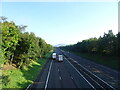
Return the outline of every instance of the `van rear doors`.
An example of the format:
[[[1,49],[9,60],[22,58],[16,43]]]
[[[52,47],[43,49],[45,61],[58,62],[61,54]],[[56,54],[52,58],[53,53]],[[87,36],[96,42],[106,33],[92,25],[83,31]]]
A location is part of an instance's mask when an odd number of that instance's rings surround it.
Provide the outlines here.
[[[56,58],[56,53],[53,53],[52,56],[53,60],[57,59]]]
[[[58,55],[58,61],[63,61],[63,55]]]

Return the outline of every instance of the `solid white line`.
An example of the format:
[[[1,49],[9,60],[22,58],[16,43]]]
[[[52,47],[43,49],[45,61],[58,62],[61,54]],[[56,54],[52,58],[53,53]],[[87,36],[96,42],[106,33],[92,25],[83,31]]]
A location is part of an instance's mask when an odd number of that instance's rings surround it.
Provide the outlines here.
[[[69,61],[65,58],[76,71],[81,75],[90,86],[96,90],[94,86],[81,74]]]
[[[27,90],[30,86],[31,84],[25,89]]]
[[[83,68],[93,75],[97,78],[99,79],[110,87],[115,90],[116,90],[116,89],[103,80],[91,72],[89,71],[81,65],[75,60],[71,58],[68,58],[75,62]],[[68,61],[66,58],[65,59]],[[71,64],[70,61],[69,63]]]
[[[82,67],[78,62],[71,58],[69,58],[73,60],[71,61],[73,61],[78,64],[78,65]],[[100,86],[103,88],[103,87],[94,80],[86,73],[90,78]]]
[[[103,89],[106,90],[98,83],[97,82],[86,73],[86,75],[88,75],[89,77],[90,78],[96,83]],[[84,73],[85,73],[85,72],[84,71]]]
[[[88,70],[76,61],[76,63],[86,70],[87,71],[93,75],[97,78],[99,79],[110,87],[115,90],[116,90],[116,89],[103,80]],[[71,59],[75,61],[74,59],[70,58]]]
[[[48,80],[50,75],[51,68],[53,61],[52,59],[50,66],[47,78],[45,85],[45,90],[46,90],[48,84]]]
[[[90,78],[95,82],[102,88],[104,89],[102,86],[93,79],[87,74],[89,77]],[[71,58],[70,58],[72,61],[76,63],[80,66],[81,66],[78,62]]]

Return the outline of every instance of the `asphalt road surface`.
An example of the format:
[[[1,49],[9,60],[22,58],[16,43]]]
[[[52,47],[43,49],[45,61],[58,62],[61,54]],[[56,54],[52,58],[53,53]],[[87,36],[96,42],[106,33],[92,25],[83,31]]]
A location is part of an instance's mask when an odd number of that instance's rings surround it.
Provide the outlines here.
[[[105,81],[90,70],[85,67],[83,66],[85,65],[81,65],[81,63],[76,60],[75,59],[73,55],[73,58],[68,55],[65,51],[61,50],[58,48],[56,48],[55,51],[57,54],[57,55],[61,54],[65,57],[64,58],[63,62],[58,62],[58,56],[56,60],[51,60],[53,59],[48,60],[48,61],[41,72],[40,73],[37,78],[34,82],[33,84],[29,85],[26,89],[26,90],[29,89],[39,89],[41,88],[45,90],[49,88],[59,88],[63,89],[67,88],[78,89],[88,89],[95,90],[99,89],[106,90],[110,89],[111,90],[115,90],[119,88],[117,87],[117,88]],[[118,82],[117,84],[116,86],[118,86]],[[72,56],[71,54],[70,56]]]

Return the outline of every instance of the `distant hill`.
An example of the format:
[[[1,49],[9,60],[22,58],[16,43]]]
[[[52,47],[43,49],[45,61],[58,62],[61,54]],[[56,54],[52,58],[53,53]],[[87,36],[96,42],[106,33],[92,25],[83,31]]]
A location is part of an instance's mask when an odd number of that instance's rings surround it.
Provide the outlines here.
[[[66,46],[66,44],[58,44],[56,45],[55,46],[55,47]]]

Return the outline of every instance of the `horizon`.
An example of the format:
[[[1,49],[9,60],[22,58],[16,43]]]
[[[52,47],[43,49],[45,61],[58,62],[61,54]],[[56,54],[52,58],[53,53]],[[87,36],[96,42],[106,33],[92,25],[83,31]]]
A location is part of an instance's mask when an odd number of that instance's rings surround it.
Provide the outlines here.
[[[2,16],[8,17],[7,18],[8,21],[13,21],[18,25],[26,25],[28,26],[26,29],[27,32],[34,32],[36,36],[40,37],[46,41],[48,43],[54,46],[54,45],[61,44],[61,43],[67,45],[71,44],[75,44],[80,41],[94,37],[99,38],[97,37],[103,36],[104,32],[108,34],[108,30],[112,30],[114,34],[117,34],[118,32],[118,3],[116,2],[58,2],[18,2],[2,2]]]

